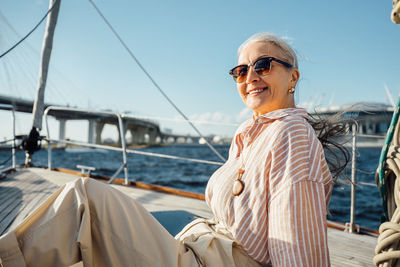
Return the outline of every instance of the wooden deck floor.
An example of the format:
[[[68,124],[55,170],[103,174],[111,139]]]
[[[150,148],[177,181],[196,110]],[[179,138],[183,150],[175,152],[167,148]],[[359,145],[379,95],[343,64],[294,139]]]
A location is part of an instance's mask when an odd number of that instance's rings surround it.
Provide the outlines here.
[[[19,170],[19,171],[0,180],[0,235],[12,229],[49,196],[61,185],[77,178],[77,176],[35,168]],[[135,199],[141,203],[174,235],[187,223],[197,216],[209,218],[213,215],[204,201],[192,199],[135,188],[115,185],[111,185]],[[372,260],[376,243],[376,238],[368,236],[350,234],[334,229],[328,229],[329,245],[332,266],[374,266]],[[180,223],[177,224],[176,216],[179,216]]]

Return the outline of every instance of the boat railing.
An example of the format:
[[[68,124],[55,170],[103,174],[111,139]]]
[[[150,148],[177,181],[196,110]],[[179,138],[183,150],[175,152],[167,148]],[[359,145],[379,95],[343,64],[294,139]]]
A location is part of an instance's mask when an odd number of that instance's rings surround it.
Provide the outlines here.
[[[51,170],[52,168],[52,144],[67,144],[74,145],[91,148],[95,148],[113,151],[117,151],[122,152],[123,156],[123,163],[114,174],[110,177],[109,183],[112,183],[122,170],[124,169],[125,180],[125,184],[128,184],[127,153],[134,154],[157,157],[179,160],[208,164],[217,165],[223,165],[223,163],[219,162],[197,159],[164,154],[142,151],[135,149],[128,149],[126,145],[126,141],[124,133],[124,125],[123,123],[124,115],[112,112],[104,111],[97,111],[87,110],[65,107],[59,107],[51,106],[46,109],[44,113],[46,125],[47,135],[46,139],[48,143],[48,169]],[[66,140],[52,139],[50,136],[50,132],[48,122],[48,114],[50,110],[59,110],[57,111],[70,110],[84,112],[88,114],[100,114],[115,116],[118,120],[118,126],[120,130],[121,147],[116,147],[107,145],[95,144],[73,140]]]
[[[105,111],[96,111],[65,107],[61,107],[49,106],[44,113],[47,135],[45,139],[48,143],[48,169],[52,170],[52,145],[55,144],[74,145],[84,147],[101,149],[121,152],[123,156],[123,161],[121,166],[117,169],[108,182],[112,183],[117,176],[124,170],[125,184],[129,184],[127,162],[127,154],[133,154],[156,157],[194,162],[199,163],[217,165],[223,165],[222,162],[211,161],[177,156],[144,151],[136,149],[128,149],[126,143],[124,132],[124,119],[122,115],[118,113]],[[48,119],[48,115],[51,110],[65,111],[70,110],[100,115],[114,116],[117,120],[120,133],[121,143],[121,147],[117,147],[109,145],[97,144],[73,140],[66,140],[52,139],[50,133]],[[382,136],[365,134],[358,133],[354,125],[352,131],[352,137],[351,184],[350,222],[346,223],[346,230],[351,233],[357,233],[360,228],[355,222],[356,196],[357,186],[372,186],[376,187],[376,184],[358,181],[356,178],[357,172],[365,172],[362,170],[357,169],[356,160],[357,137],[361,137],[382,138]],[[12,111],[13,121],[13,134],[14,138],[9,140],[3,140],[0,144],[7,142],[13,142],[12,148],[13,168],[16,166],[15,155],[15,115],[13,106],[9,105],[8,104],[6,109],[2,104],[2,108]],[[372,175],[372,172],[367,173]]]
[[[14,169],[16,168],[16,144],[15,125],[15,110],[13,105],[5,104],[0,104],[0,109],[7,110],[11,111],[12,117],[12,134],[13,138],[11,139],[4,140],[0,142],[0,145],[6,144],[11,142],[11,155],[12,163],[11,168]]]
[[[127,150],[124,133],[124,126],[121,114],[113,112],[105,111],[99,111],[87,110],[75,108],[66,107],[50,106],[44,112],[45,121],[46,125],[47,136],[48,148],[48,169],[51,170],[52,168],[52,143],[66,143],[69,141],[63,140],[51,140],[50,133],[48,121],[48,115],[49,111],[53,110],[62,111],[73,111],[80,112],[88,114],[92,114],[112,116],[117,118],[118,124],[121,140],[121,148],[118,150],[121,151],[123,156],[123,163],[114,174],[111,179],[114,179],[123,169],[124,171],[125,184],[128,184],[127,154]],[[114,150],[107,146],[102,146],[103,149]],[[74,142],[78,145],[83,146],[83,141],[81,145],[77,142]]]
[[[346,230],[350,233],[356,233],[360,231],[360,227],[355,223],[356,197],[356,191],[357,193],[356,187],[359,185],[363,185],[372,187],[376,187],[378,185],[371,183],[357,181],[357,172],[363,172],[367,174],[375,174],[375,172],[368,172],[358,169],[357,170],[356,161],[357,137],[378,138],[376,139],[382,138],[382,135],[375,135],[358,133],[357,126],[353,123],[351,132],[352,138],[352,143],[351,147],[352,149],[351,156],[352,154],[351,163],[351,180],[350,187],[351,185],[350,216],[350,222],[346,223]]]
[[[357,137],[364,137],[373,138],[380,139],[385,136],[383,135],[377,135],[365,134],[357,133]]]

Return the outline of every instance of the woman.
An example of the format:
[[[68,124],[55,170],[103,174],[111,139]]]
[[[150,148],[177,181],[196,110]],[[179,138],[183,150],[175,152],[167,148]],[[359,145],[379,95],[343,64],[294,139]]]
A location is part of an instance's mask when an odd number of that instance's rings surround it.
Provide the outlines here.
[[[299,76],[296,55],[286,43],[273,35],[263,33],[254,35],[239,48],[238,66],[229,71],[237,83],[238,91],[244,102],[253,112],[253,118],[243,123],[236,132],[229,153],[229,160],[212,175],[206,189],[206,201],[216,217],[210,220],[198,219],[188,225],[174,238],[138,203],[108,186],[90,179],[80,179],[63,186],[17,228],[0,238],[0,256],[4,266],[45,266],[70,265],[82,260],[85,266],[259,266],[263,265],[284,266],[330,266],[327,242],[326,212],[332,189],[332,178],[326,163],[322,147],[307,119],[307,114],[304,109],[296,108],[293,95]]]

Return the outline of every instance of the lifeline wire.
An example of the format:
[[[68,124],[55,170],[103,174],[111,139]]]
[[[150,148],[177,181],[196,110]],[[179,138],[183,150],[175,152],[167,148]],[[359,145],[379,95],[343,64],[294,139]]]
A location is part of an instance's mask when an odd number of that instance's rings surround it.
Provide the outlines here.
[[[30,32],[24,37],[14,45],[5,52],[4,53],[0,55],[0,59],[1,58],[10,52],[26,39],[31,33],[33,33],[44,20],[47,16],[53,9],[56,4],[57,4],[58,0],[56,0],[52,6],[46,13],[44,16]]]
[[[2,162],[0,162],[0,166],[2,166],[6,164],[6,163],[12,159],[12,154],[9,158]]]
[[[222,161],[226,161],[226,159],[207,141],[200,132],[191,122],[186,116],[170,99],[163,91],[160,87],[152,77],[142,65],[118,34],[92,0],[89,0],[89,1],[113,33],[127,51],[131,57],[150,80],[153,84],[159,91],[167,100],[190,125],[197,133],[198,135],[204,139],[206,143],[209,147]]]

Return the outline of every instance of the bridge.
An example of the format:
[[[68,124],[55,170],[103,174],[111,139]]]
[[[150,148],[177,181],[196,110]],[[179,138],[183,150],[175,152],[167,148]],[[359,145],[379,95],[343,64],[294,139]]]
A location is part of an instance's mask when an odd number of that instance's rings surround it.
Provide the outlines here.
[[[86,110],[71,108],[67,106],[53,105],[46,103],[44,109],[53,106],[63,109],[50,109],[48,114],[58,120],[59,124],[59,140],[65,140],[66,124],[67,120],[87,120],[89,123],[87,137],[87,142],[93,144],[102,144],[101,135],[105,125],[108,124],[115,126],[118,131],[118,144],[121,144],[121,138],[120,129],[118,126],[118,120],[116,116],[102,111],[97,112]],[[192,143],[196,144],[204,142],[200,137],[185,135],[180,135],[162,132],[158,123],[154,121],[137,118],[131,115],[123,114],[121,116],[123,122],[124,136],[130,131],[131,137],[129,145],[139,145],[144,144],[148,145],[157,144],[180,143]],[[33,105],[33,101],[9,96],[0,95],[0,104],[12,105],[16,112],[32,113]],[[205,137],[208,142],[215,143],[216,139],[214,135]],[[0,109],[3,109],[0,105]]]

